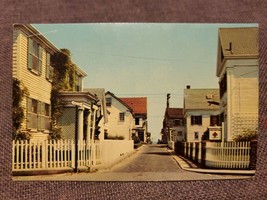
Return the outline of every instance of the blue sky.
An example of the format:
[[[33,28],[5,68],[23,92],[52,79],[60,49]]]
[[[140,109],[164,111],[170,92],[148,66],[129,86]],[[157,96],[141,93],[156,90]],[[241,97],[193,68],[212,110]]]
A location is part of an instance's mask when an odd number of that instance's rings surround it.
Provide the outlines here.
[[[257,24],[195,24],[161,23],[91,23],[89,24],[33,24],[39,31],[58,48],[66,48],[70,50],[72,54],[72,60],[89,75],[84,80],[84,88],[105,88],[106,91],[110,91],[119,97],[129,97],[146,96],[148,99],[148,128],[152,135],[154,141],[160,138],[160,133],[162,126],[163,118],[166,106],[166,94],[171,92],[170,107],[183,107],[183,91],[186,85],[191,85],[191,88],[218,88],[218,79],[215,74],[216,70],[218,31],[218,27],[230,27],[257,26]]]

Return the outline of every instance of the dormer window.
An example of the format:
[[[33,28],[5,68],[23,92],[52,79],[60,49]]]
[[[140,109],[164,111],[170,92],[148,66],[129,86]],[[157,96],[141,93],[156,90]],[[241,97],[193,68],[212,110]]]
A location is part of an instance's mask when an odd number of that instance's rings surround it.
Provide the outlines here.
[[[43,48],[34,40],[30,38],[28,40],[28,69],[38,75],[41,75],[42,71],[42,56]]]

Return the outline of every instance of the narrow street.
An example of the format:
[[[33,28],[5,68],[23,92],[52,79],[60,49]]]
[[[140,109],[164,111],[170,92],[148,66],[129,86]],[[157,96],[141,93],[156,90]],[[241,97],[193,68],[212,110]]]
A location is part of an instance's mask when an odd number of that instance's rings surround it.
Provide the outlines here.
[[[14,176],[12,180],[55,180],[78,181],[167,181],[190,180],[204,180],[227,179],[238,179],[249,178],[252,176],[225,175],[205,174],[203,173],[189,172],[181,169],[178,164],[173,157],[172,153],[170,153],[165,145],[157,145],[144,145],[138,149],[131,155],[115,165],[109,169],[101,170],[95,172],[85,173],[68,173],[52,175],[28,176]]]

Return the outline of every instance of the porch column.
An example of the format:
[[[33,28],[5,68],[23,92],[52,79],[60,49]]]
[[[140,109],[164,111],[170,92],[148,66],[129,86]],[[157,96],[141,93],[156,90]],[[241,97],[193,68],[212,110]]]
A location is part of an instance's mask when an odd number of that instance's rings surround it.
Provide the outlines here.
[[[92,113],[90,109],[89,112],[87,126],[87,138],[86,136],[87,141],[86,141],[88,145],[90,143],[91,139],[91,133],[92,129],[91,124],[91,117]]]
[[[84,119],[83,121],[84,113],[84,108],[80,107],[78,107],[78,141],[82,142],[83,140],[83,133]]]

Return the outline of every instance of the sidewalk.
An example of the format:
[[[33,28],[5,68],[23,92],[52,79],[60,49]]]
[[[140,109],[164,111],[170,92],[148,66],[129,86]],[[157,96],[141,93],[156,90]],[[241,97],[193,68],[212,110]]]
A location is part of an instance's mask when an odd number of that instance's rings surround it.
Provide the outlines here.
[[[234,175],[255,175],[255,170],[241,170],[223,169],[206,169],[200,168],[190,161],[180,156],[175,155],[173,150],[169,150],[169,152],[173,152],[173,157],[174,159],[183,170],[188,171],[202,173],[213,174],[217,174]]]

